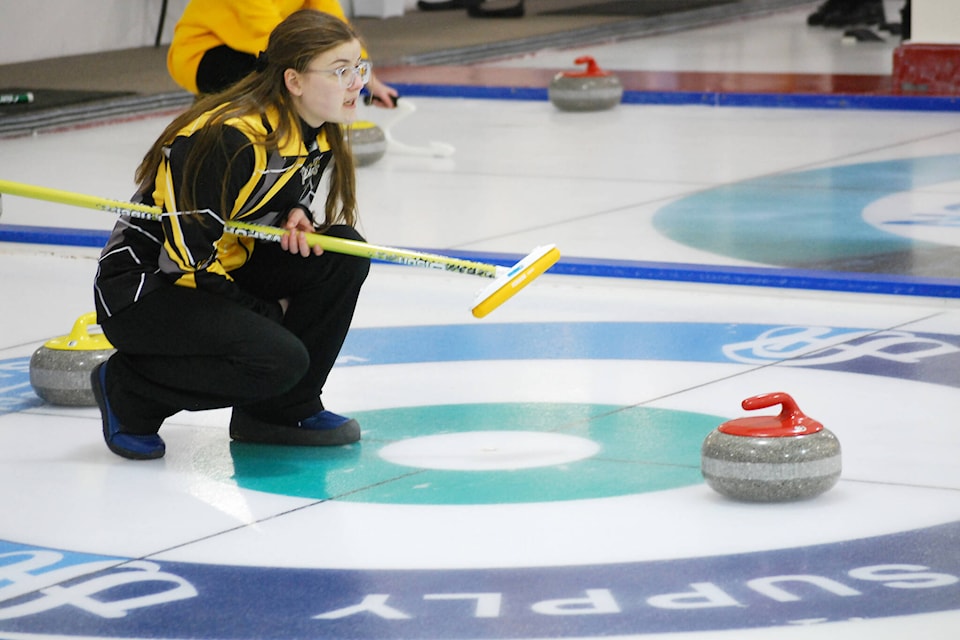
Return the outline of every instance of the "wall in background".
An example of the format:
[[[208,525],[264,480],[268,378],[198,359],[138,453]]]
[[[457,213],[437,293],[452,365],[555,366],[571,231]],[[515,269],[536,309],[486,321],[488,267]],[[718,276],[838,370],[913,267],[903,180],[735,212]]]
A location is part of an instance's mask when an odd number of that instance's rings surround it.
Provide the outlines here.
[[[163,0],[0,0],[0,64],[6,64],[113,50],[152,46],[157,34]],[[167,15],[162,35],[165,42],[169,42],[174,25],[188,0],[168,0]]]
[[[912,0],[911,9],[911,42],[937,44],[960,44],[960,0]]]
[[[116,50],[151,46],[155,43],[163,7],[163,0],[0,0],[0,65]],[[188,0],[167,0],[166,16],[161,33],[161,43],[169,43],[174,27]],[[340,0],[347,15],[352,15],[352,0]],[[405,10],[415,9],[416,0],[405,0]]]

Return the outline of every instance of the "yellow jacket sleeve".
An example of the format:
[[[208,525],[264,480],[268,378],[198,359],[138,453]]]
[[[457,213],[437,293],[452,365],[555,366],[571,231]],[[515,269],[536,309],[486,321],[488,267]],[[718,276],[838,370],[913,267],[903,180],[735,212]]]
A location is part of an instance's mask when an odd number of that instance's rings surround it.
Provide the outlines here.
[[[190,0],[175,27],[167,58],[168,71],[176,83],[191,93],[197,94],[196,76],[200,61],[207,51],[217,46],[226,45],[233,49],[254,55],[266,49],[270,33],[282,20],[300,9],[313,9],[334,15],[347,22],[344,12],[338,0]]]

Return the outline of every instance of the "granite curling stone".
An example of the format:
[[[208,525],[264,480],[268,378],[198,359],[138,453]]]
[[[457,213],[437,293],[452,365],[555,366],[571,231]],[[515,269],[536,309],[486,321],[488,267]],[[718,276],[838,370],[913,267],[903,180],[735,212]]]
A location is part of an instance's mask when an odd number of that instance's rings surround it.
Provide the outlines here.
[[[548,98],[559,110],[584,112],[611,109],[622,101],[623,86],[617,77],[601,69],[592,57],[584,56],[576,59],[575,64],[587,64],[585,71],[559,73],[552,80],[548,89]]]
[[[50,404],[68,406],[97,406],[90,382],[90,375],[96,366],[109,358],[116,351],[101,332],[91,332],[91,327],[96,326],[96,314],[92,312],[78,318],[69,335],[51,339],[33,353],[29,368],[30,383],[38,396]]]
[[[387,140],[384,131],[375,123],[367,121],[357,121],[349,127],[352,152],[357,166],[365,166],[375,163],[383,157],[387,150]]]
[[[841,446],[836,436],[817,421],[803,414],[791,396],[778,392],[751,397],[743,401],[742,406],[747,411],[782,405],[779,416],[750,417],[733,420],[722,424],[704,439],[701,454],[701,470],[706,483],[720,494],[733,499],[750,502],[784,502],[808,499],[824,493],[836,484],[841,474]]]

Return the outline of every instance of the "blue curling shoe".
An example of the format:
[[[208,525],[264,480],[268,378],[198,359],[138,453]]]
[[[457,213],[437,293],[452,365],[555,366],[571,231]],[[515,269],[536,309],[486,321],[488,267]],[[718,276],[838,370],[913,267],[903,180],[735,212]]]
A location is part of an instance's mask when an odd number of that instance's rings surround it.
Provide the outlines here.
[[[230,438],[236,441],[243,442],[297,446],[334,446],[350,444],[359,441],[361,436],[360,427],[357,421],[325,410],[303,420],[297,426],[281,425],[265,422],[249,415],[240,409],[234,408],[232,414],[230,425]]]
[[[159,435],[139,435],[122,432],[122,426],[117,417],[112,411],[105,392],[105,378],[107,362],[103,362],[92,371],[91,378],[92,389],[102,417],[104,439],[109,449],[116,454],[125,458],[139,460],[163,458],[165,452],[165,443]]]
[[[334,413],[329,411],[324,410],[316,414],[305,419],[300,422],[300,428],[310,430],[319,430],[317,431],[339,429],[352,423],[356,424],[355,420]]]

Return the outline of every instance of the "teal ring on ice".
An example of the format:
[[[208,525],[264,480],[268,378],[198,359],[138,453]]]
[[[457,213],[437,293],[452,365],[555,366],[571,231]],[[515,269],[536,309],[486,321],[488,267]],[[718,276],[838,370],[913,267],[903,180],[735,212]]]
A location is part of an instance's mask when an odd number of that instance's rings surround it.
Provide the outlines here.
[[[233,444],[234,481],[242,488],[297,497],[377,503],[446,505],[507,504],[605,498],[678,488],[702,483],[699,454],[702,439],[724,419],[717,416],[653,408],[582,404],[540,403],[483,403],[399,408],[355,413],[363,428],[363,439],[358,444],[335,448],[301,448]],[[483,469],[446,469],[408,466],[386,460],[380,452],[397,442],[443,434],[499,432],[506,436],[518,431],[579,438],[598,444],[595,454],[580,459],[539,467]]]

